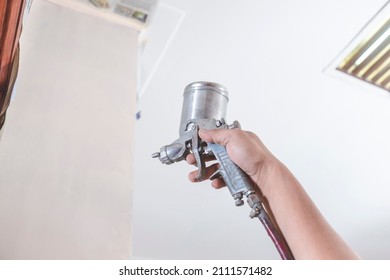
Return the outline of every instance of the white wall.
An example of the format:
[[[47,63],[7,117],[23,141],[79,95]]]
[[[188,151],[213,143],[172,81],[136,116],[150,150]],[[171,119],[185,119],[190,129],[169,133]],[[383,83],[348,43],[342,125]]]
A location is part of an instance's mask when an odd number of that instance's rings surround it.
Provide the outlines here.
[[[131,237],[132,161],[135,108],[138,35],[136,31],[41,0],[35,0],[23,31],[21,46],[21,58],[16,97],[9,110],[5,130],[0,146],[0,259],[125,259],[130,257]]]
[[[143,117],[137,122],[136,136],[133,237],[133,258],[190,259],[268,259],[279,258],[261,225],[247,218],[248,206],[236,208],[227,190],[216,191],[206,182],[192,185],[187,179],[187,174],[192,168],[183,163],[165,167],[157,160],[151,158],[151,154],[177,138],[183,90],[188,83],[199,80],[220,82],[230,90],[227,121],[239,120],[243,128],[256,132],[266,144],[296,175],[322,212],[334,227],[363,258],[378,259],[390,257],[390,206],[388,202],[390,195],[390,130],[390,101],[388,93],[375,88],[362,87],[348,77],[340,80],[325,74],[324,70],[330,63],[386,1],[382,0],[358,1],[308,1],[266,1],[248,0],[244,1],[166,0],[162,2],[184,11],[186,15],[178,32],[140,102]]]

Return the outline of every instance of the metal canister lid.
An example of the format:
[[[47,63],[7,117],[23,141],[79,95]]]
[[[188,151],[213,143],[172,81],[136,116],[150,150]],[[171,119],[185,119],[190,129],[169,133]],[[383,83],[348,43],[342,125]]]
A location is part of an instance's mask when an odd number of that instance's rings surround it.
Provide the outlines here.
[[[210,90],[215,91],[222,95],[228,100],[229,100],[228,95],[228,90],[223,86],[217,83],[213,82],[201,81],[197,81],[199,82],[194,82],[186,86],[186,87],[183,94],[184,95],[190,92],[200,90]]]

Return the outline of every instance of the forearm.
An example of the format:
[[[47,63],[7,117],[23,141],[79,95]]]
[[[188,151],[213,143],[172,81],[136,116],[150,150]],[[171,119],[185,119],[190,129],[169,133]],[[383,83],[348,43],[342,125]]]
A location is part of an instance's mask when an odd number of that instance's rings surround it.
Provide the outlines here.
[[[339,236],[327,222],[297,180],[283,164],[276,160],[269,168],[268,166],[267,175],[270,178],[258,178],[261,190],[278,224],[296,259],[356,259],[358,257]]]

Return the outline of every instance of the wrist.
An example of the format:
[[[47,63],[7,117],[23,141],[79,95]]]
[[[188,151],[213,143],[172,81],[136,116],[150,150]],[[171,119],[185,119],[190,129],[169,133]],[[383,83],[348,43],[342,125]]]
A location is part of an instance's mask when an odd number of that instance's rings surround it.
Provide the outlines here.
[[[285,165],[276,158],[272,158],[263,162],[261,168],[260,168],[255,182],[265,197],[269,197],[276,190],[274,189],[281,185],[278,181],[282,180],[287,177],[291,176],[291,174]]]

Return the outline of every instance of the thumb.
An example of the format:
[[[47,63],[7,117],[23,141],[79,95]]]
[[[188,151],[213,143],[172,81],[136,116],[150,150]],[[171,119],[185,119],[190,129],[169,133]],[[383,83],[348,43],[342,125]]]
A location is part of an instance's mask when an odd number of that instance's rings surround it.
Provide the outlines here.
[[[207,142],[211,142],[219,144],[225,146],[229,143],[231,134],[231,130],[229,129],[218,129],[210,130],[200,129],[199,131],[199,135],[203,140]]]

